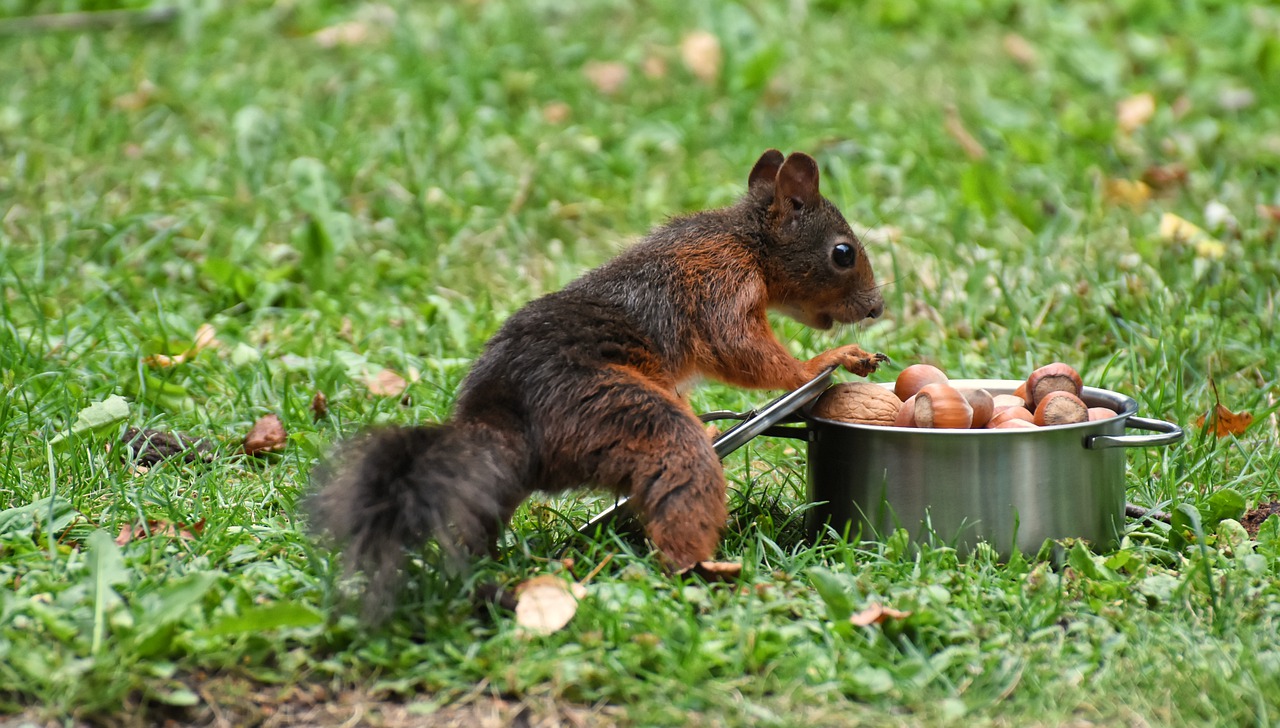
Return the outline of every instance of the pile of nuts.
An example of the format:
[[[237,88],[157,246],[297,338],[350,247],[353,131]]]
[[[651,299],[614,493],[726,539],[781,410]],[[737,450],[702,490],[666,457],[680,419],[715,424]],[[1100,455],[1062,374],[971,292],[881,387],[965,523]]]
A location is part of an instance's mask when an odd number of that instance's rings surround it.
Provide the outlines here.
[[[880,385],[863,382],[842,383],[829,388],[813,406],[812,415],[822,418],[852,423],[887,426],[948,429],[1006,429],[1033,428],[1109,419],[1118,416],[1114,410],[1102,407],[1089,407],[1081,398],[1083,386],[1080,375],[1067,364],[1056,362],[1037,369],[1011,394],[992,395],[983,388],[953,387],[944,371],[928,364],[911,364],[900,373],[892,390]]]

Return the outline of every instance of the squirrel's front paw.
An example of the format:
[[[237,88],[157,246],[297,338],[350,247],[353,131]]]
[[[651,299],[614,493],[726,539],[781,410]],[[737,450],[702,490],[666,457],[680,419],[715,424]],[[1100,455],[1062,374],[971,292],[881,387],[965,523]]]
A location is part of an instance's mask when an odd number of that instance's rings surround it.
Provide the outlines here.
[[[881,353],[869,353],[856,346],[852,346],[845,350],[841,350],[842,357],[841,364],[849,371],[859,376],[865,377],[876,371],[880,363],[888,361],[888,357]]]

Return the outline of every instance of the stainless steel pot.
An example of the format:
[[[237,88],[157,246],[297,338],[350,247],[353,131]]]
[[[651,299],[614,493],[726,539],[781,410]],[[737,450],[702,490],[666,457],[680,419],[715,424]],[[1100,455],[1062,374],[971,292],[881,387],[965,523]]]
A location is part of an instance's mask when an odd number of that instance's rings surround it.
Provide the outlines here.
[[[1106,406],[1119,414],[1107,420],[1030,430],[927,430],[851,424],[810,416],[810,403],[830,384],[830,369],[798,389],[784,395],[761,410],[743,413],[721,411],[702,415],[704,421],[734,419],[742,421],[715,440],[715,449],[722,458],[758,435],[793,437],[807,441],[808,531],[815,537],[829,526],[851,538],[876,539],[902,526],[915,538],[950,545],[966,552],[983,540],[1006,558],[1015,550],[1035,553],[1047,539],[1083,538],[1104,549],[1113,545],[1122,529],[1125,506],[1125,448],[1166,446],[1183,439],[1179,425],[1137,416],[1135,399],[1104,389],[1085,388],[1083,399],[1091,406]],[[993,394],[1012,393],[1019,380],[958,380],[956,386],[985,388]],[[617,517],[622,500],[580,529],[586,534]],[[1125,429],[1149,430],[1154,435],[1125,435]]]
[[[933,430],[857,425],[805,415],[808,450],[808,500],[814,504],[805,517],[811,535],[828,525],[873,539],[902,526],[916,539],[931,539],[967,551],[983,540],[1006,558],[1015,550],[1035,553],[1047,539],[1082,538],[1103,549],[1113,546],[1122,532],[1125,507],[1125,448],[1164,446],[1181,440],[1184,432],[1175,424],[1136,416],[1137,401],[1114,391],[1085,387],[1082,398],[1090,406],[1108,407],[1119,414],[1107,420],[1027,430]],[[959,388],[985,388],[994,395],[1011,393],[1021,382],[1012,380],[962,380],[951,382]],[[1125,435],[1126,429],[1150,431],[1153,435]]]

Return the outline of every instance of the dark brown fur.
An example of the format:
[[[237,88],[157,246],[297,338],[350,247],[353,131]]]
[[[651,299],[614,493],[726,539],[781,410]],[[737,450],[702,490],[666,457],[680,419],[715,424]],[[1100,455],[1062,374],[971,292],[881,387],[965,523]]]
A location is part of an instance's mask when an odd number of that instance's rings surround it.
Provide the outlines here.
[[[316,525],[347,541],[349,563],[370,573],[374,595],[393,584],[404,550],[434,538],[454,553],[480,553],[491,547],[518,505],[535,491],[557,491],[588,483],[635,499],[649,535],[672,568],[684,568],[712,557],[726,518],[726,492],[721,466],[695,414],[677,392],[678,385],[699,374],[739,386],[783,390],[797,387],[835,363],[866,376],[881,359],[850,344],[806,361],[795,360],[775,338],[765,313],[772,306],[820,329],[880,314],[883,305],[864,251],[839,211],[818,193],[818,166],[809,156],[768,151],[751,172],[747,195],[732,207],[676,218],[618,257],[559,291],[535,300],[513,315],[490,341],[463,384],[451,421],[442,425],[377,430],[343,447],[335,467],[321,471],[311,507]],[[856,263],[843,268],[832,261],[832,248],[839,241],[856,249]]]

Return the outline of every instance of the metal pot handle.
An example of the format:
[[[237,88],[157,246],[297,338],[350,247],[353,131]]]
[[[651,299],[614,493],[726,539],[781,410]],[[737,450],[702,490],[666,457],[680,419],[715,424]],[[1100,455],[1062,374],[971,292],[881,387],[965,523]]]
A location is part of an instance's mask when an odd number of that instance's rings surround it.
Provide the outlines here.
[[[1096,435],[1084,438],[1084,448],[1093,450],[1113,448],[1136,447],[1154,447],[1170,445],[1183,439],[1185,431],[1178,425],[1165,421],[1140,417],[1131,415],[1125,419],[1125,427],[1159,433],[1155,435],[1131,436],[1118,436]]]

